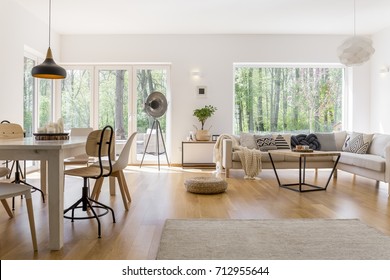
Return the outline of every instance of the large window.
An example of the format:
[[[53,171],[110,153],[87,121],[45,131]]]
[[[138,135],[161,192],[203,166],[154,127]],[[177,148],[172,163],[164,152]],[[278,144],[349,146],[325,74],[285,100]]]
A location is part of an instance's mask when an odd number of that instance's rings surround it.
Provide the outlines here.
[[[24,112],[23,123],[23,127],[25,131],[25,135],[28,137],[32,136],[32,133],[36,132],[38,128],[44,126],[53,120],[53,84],[51,80],[45,79],[34,79],[31,74],[31,71],[34,66],[38,64],[38,59],[32,55],[26,54],[24,58],[24,104],[23,108]]]
[[[128,136],[128,93],[129,75],[127,70],[116,69],[118,70],[99,70],[98,75],[99,99],[99,107],[98,112],[99,124],[99,128],[102,128],[107,125],[111,125],[115,130],[116,140],[126,140]]]
[[[148,155],[144,162],[155,161],[153,150],[155,145],[151,144],[146,147],[146,140],[148,135],[154,133],[150,129],[154,120],[144,112],[145,99],[154,91],[160,91],[167,96],[169,81],[169,67],[161,65],[71,65],[67,67],[67,78],[57,85],[61,87],[61,103],[56,105],[56,118],[62,117],[64,121],[64,128],[67,132],[73,127],[92,127],[96,129],[109,125],[114,127],[118,152],[125,141],[133,132],[137,131],[136,147],[133,151],[132,159],[134,163],[141,160],[141,156],[147,148]],[[159,119],[164,137],[166,132],[166,118],[163,116]],[[159,151],[163,150],[162,145]]]
[[[31,69],[37,64],[34,60],[28,57],[24,57],[24,88],[23,109],[24,113],[23,118],[23,126],[27,136],[32,136],[34,123],[34,104],[35,86],[34,79],[31,75]]]
[[[87,69],[69,69],[67,72],[67,78],[61,81],[61,116],[64,122],[64,128],[67,132],[73,127],[87,128],[91,126],[90,118],[91,110],[91,71]]]
[[[344,69],[340,67],[272,67],[236,65],[235,70],[235,107],[234,130],[236,134],[243,132],[275,132],[279,131],[300,133],[317,132],[328,132],[339,129],[342,125],[343,107],[343,95],[345,90],[344,75]]]
[[[136,151],[137,155],[137,161],[145,160],[154,160],[153,156],[158,156],[158,154],[165,153],[164,146],[165,142],[163,142],[166,138],[166,115],[161,116],[158,120],[160,124],[161,131],[157,130],[155,119],[147,114],[144,109],[147,98],[153,92],[157,91],[167,96],[168,86],[168,78],[169,72],[167,67],[158,67],[146,66],[137,68],[134,72],[135,77],[135,84],[137,96],[136,110],[137,122],[136,127],[138,135],[137,142],[137,147]],[[152,128],[154,123],[154,130]],[[159,134],[157,138],[157,133]],[[161,137],[162,134],[163,140]]]

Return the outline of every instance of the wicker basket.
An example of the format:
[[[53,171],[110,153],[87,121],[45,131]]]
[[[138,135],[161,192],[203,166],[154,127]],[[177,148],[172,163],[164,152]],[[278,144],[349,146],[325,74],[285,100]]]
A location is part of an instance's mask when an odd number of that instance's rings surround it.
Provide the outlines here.
[[[68,140],[69,138],[69,133],[34,133],[35,139],[38,140]]]

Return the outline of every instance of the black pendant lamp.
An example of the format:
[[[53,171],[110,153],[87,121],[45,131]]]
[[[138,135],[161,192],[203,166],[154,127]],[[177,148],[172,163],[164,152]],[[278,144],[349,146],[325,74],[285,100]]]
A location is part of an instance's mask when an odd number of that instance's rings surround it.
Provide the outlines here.
[[[49,48],[48,48],[46,57],[45,61],[41,64],[34,67],[32,69],[31,73],[33,77],[47,79],[62,79],[66,78],[67,74],[66,70],[55,63],[50,46],[51,24],[51,0],[49,0]]]

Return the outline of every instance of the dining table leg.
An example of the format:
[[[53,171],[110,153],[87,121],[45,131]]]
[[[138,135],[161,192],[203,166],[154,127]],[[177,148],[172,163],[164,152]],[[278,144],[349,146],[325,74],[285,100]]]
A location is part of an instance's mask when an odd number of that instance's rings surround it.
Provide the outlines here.
[[[64,239],[64,220],[63,216],[64,206],[64,179],[63,181],[64,173],[64,155],[62,149],[58,150],[53,150],[48,153],[48,189],[49,225],[49,229],[50,241],[49,246],[51,250],[59,250],[63,247]]]

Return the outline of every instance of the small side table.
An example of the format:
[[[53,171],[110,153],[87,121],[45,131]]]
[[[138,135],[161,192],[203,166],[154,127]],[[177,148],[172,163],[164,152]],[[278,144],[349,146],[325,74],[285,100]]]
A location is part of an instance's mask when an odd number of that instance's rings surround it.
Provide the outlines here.
[[[213,161],[213,154],[214,146],[216,142],[214,141],[182,141],[182,168],[190,167],[215,168],[216,165]]]

